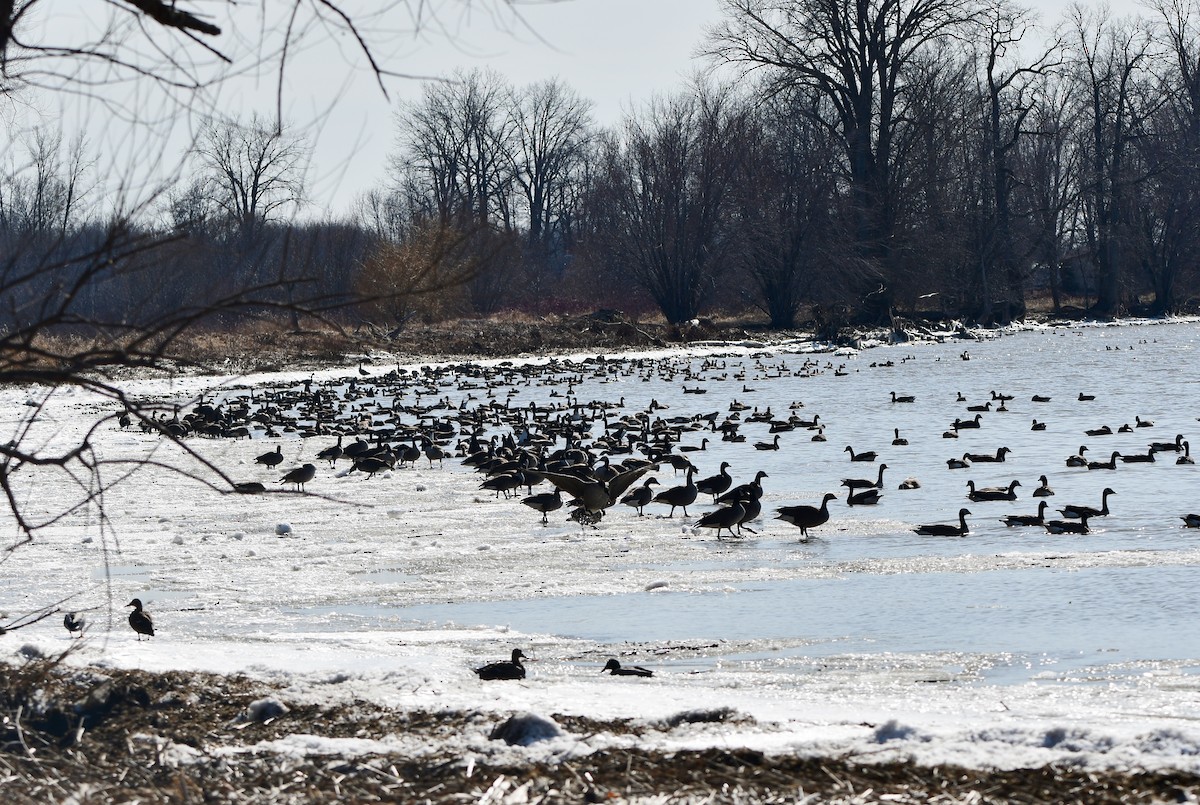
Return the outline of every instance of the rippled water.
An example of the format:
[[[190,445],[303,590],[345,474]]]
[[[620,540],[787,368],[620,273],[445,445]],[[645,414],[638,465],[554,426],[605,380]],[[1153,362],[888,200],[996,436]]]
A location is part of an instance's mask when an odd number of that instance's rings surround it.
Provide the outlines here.
[[[764,513],[784,504],[815,503],[845,477],[874,477],[877,464],[850,461],[844,447],[875,451],[888,466],[880,505],[847,508],[842,500],[832,504],[833,516],[809,544],[797,543],[798,531],[774,519],[756,525],[761,534],[742,543],[718,542],[707,531],[690,538],[711,543],[711,558],[702,564],[642,564],[672,580],[667,589],[613,596],[584,596],[378,608],[408,621],[511,625],[525,631],[607,640],[801,638],[805,653],[961,651],[1117,661],[1200,658],[1200,633],[1189,627],[1200,602],[1200,531],[1182,528],[1181,514],[1199,510],[1197,467],[1176,465],[1176,453],[1159,453],[1154,464],[1121,464],[1113,471],[1066,467],[1065,458],[1087,444],[1089,459],[1106,460],[1111,452],[1145,453],[1150,442],[1197,434],[1197,324],[1026,331],[996,339],[880,348],[851,355],[767,354],[716,359],[720,368],[701,370],[704,359],[674,362],[700,376],[609,370],[603,382],[591,373],[572,388],[579,400],[623,398],[627,409],[641,409],[653,399],[670,406],[660,417],[727,411],[732,399],[787,417],[792,402],[803,402],[798,415],[826,422],[828,442],[813,443],[808,429],[783,433],[779,452],[753,450],[752,443],[771,439],[764,424],[745,424],[743,444],[723,443],[711,433],[708,450],[691,454],[705,476],[730,461],[736,484],[766,470]],[[1051,536],[1039,528],[1008,528],[999,521],[1007,514],[1036,512],[1037,499],[1029,497],[1043,473],[1056,491],[1049,511],[1069,503],[1099,506],[1102,488],[1113,487],[1112,516],[1094,519],[1088,536]],[[688,574],[715,567],[761,571],[761,580],[689,591]],[[1005,412],[984,412],[980,430],[961,430],[957,439],[942,438],[955,418],[970,418],[965,406],[987,402],[993,390],[1012,397]],[[964,539],[920,537],[910,530],[920,522],[953,522],[961,506],[971,509],[971,534]],[[982,488],[1020,480],[1016,502],[971,502],[965,497],[968,478]],[[945,462],[966,452],[993,453],[1002,445],[1012,449],[1006,462],[949,471]],[[512,405],[551,401],[548,386],[518,387]],[[1085,430],[1134,423],[1136,415],[1156,426],[1091,438]],[[602,529],[642,528],[636,517],[613,512]],[[819,361],[822,371],[806,378],[794,375],[806,359]],[[801,578],[772,578],[772,568],[802,569]],[[920,480],[920,490],[898,491],[896,485],[909,476]],[[913,405],[891,403],[891,391],[917,396]],[[910,444],[892,447],[894,427]],[[683,387],[707,389],[704,395],[684,394]],[[1049,403],[1031,402],[1034,394],[1052,397]],[[659,480],[674,483],[668,467]],[[1033,418],[1048,425],[1031,431]],[[692,518],[711,508],[697,505]]]

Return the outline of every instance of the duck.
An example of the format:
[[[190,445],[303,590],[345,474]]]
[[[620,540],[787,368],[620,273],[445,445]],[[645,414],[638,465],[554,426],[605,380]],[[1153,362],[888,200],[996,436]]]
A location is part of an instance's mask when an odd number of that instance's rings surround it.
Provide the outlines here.
[[[562,507],[563,503],[560,489],[556,487],[553,492],[541,493],[529,496],[522,499],[521,503],[541,513],[543,526],[548,524],[548,513],[556,510]]]
[[[711,494],[715,503],[717,497],[729,489],[732,483],[732,478],[727,471],[731,464],[728,462],[722,462],[718,474],[703,479],[695,484],[698,493]]]
[[[1088,461],[1083,454],[1087,451],[1087,447],[1085,445],[1081,445],[1078,450],[1077,454],[1071,456],[1066,459],[1066,466],[1071,467],[1087,467]]]
[[[613,676],[626,676],[649,677],[653,677],[653,671],[639,666],[622,666],[617,659],[613,658],[608,660],[600,673],[609,672]]]
[[[1058,510],[1064,517],[1071,519],[1076,519],[1099,516],[1108,516],[1110,513],[1108,503],[1108,496],[1117,494],[1113,489],[1106,487],[1102,493],[1102,503],[1099,509],[1092,507],[1084,506],[1070,505]]]
[[[1039,503],[1037,515],[1009,515],[1002,520],[1008,527],[1021,526],[1039,526],[1044,524],[1044,519],[1045,511],[1048,505],[1047,501],[1044,500]]]
[[[958,513],[959,521],[959,525],[939,524],[926,524],[918,526],[914,529],[915,533],[922,535],[935,536],[949,536],[962,537],[966,536],[969,532],[965,517],[971,513],[967,508],[961,508]]]
[[[1049,534],[1089,534],[1088,516],[1086,515],[1077,520],[1054,520],[1043,523],[1043,526]]]
[[[1055,493],[1049,485],[1048,480],[1046,475],[1039,476],[1040,486],[1032,492],[1032,497],[1044,497],[1053,496]]]
[[[894,428],[894,435],[895,437],[892,442],[892,446],[908,446],[909,442],[907,439],[900,436],[900,432],[898,428]]]
[[[859,489],[872,488],[870,487],[882,488],[883,484],[882,480],[884,471],[888,468],[888,464],[884,463],[879,465],[877,479],[873,482],[868,479],[860,479],[846,478],[841,480],[841,485],[853,491]]]
[[[876,451],[867,451],[860,453],[856,453],[851,446],[847,445],[844,452],[850,452],[850,460],[853,462],[874,462],[877,457]]]
[[[637,509],[639,516],[644,516],[644,506],[651,502],[653,498],[653,491],[650,487],[653,485],[658,485],[659,481],[656,478],[652,477],[645,480],[642,485],[636,488],[620,499],[620,503]]]
[[[279,479],[278,483],[291,483],[295,484],[297,490],[302,491],[306,483],[312,480],[315,475],[316,469],[315,465],[311,463],[306,463],[300,467],[291,470]]]
[[[592,477],[581,477],[565,473],[546,471],[538,471],[542,476],[554,486],[576,499],[588,517],[598,519],[602,517],[606,509],[616,504],[631,484],[656,465],[651,464],[636,467],[620,471],[608,481],[602,481]],[[688,475],[689,480],[693,471],[689,464]]]
[[[155,634],[152,618],[149,613],[144,611],[142,601],[138,598],[134,598],[127,606],[135,607],[128,617],[128,622],[138,636],[136,640],[140,641],[143,635],[153,637]]]
[[[74,611],[64,614],[63,625],[72,637],[77,636],[82,639],[86,623],[85,619],[77,615]]]
[[[976,489],[973,481],[969,480],[967,483],[969,490],[967,497],[973,501],[1011,501],[1017,499],[1015,488],[1021,485],[1019,480],[1014,480],[1006,487],[987,487]]]
[[[473,670],[481,680],[517,680],[526,678],[526,671],[520,660],[529,658],[518,648],[512,650],[511,660],[494,662]]]
[[[678,507],[683,509],[684,517],[689,516],[685,507],[694,503],[698,495],[698,486],[693,481],[694,468],[687,471],[687,479],[685,485],[677,486],[666,489],[659,493],[653,498],[653,502],[671,506],[671,511],[668,516],[673,517],[674,510]]]
[[[809,538],[808,529],[822,525],[828,521],[830,516],[827,504],[838,497],[833,493],[826,493],[823,498],[820,507],[808,505],[787,506],[776,508],[777,515],[775,519],[781,520],[799,528],[804,542]]]
[[[1086,467],[1090,470],[1116,470],[1116,459],[1122,455],[1118,451],[1113,451],[1108,461],[1089,461]]]
[[[281,445],[277,445],[275,450],[260,455],[255,458],[256,463],[272,468],[281,463],[284,459],[282,454]]]
[[[1007,447],[999,447],[995,454],[978,454],[968,453],[964,454],[964,459],[976,463],[985,462],[1000,463],[1004,462],[1006,457],[1012,451]]]

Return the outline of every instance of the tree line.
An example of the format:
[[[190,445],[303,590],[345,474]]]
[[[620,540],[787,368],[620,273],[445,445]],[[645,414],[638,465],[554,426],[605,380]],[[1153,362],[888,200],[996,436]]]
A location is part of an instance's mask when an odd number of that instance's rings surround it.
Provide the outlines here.
[[[675,324],[715,311],[759,310],[771,327],[788,328],[807,315],[820,327],[887,322],[896,314],[1003,321],[1024,316],[1030,302],[1046,300],[1054,312],[1076,305],[1095,315],[1164,314],[1195,308],[1200,282],[1200,8],[1195,0],[1154,0],[1139,17],[1117,18],[1076,6],[1046,34],[1031,13],[1007,2],[962,0],[724,0],[724,16],[700,45],[708,72],[630,112],[617,126],[598,126],[588,101],[559,79],[517,88],[497,73],[477,69],[431,84],[395,114],[395,146],[382,180],[338,220],[305,217],[308,143],[279,119],[213,122],[198,137],[186,175],[134,213],[113,210],[97,189],[87,143],[39,131],[11,145],[0,185],[1,325],[11,330],[52,308],[64,321],[134,322],[238,296],[229,318],[305,307],[400,333],[410,321],[521,310],[539,314],[607,307],[656,312]]]

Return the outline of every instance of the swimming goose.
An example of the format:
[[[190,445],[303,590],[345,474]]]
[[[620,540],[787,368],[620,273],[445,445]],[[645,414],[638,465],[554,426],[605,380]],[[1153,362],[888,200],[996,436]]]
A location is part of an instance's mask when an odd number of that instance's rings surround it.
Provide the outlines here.
[[[777,518],[801,529],[802,538],[806,541],[809,537],[808,529],[824,524],[829,518],[828,504],[830,500],[835,500],[837,496],[832,493],[826,493],[823,498],[821,506],[817,507],[808,505],[788,506],[776,508]]]
[[[653,671],[639,666],[627,666],[623,667],[615,658],[608,660],[601,673],[608,671],[614,676],[628,676],[649,677],[653,677]]]
[[[779,450],[779,440],[780,438],[778,433],[776,433],[773,438],[773,442],[756,442],[754,445],[755,449],[760,450]]]
[[[1085,430],[1085,434],[1089,436],[1095,437],[1107,435],[1111,435],[1113,432],[1110,426],[1105,425],[1097,428]]]
[[[952,426],[953,430],[970,429],[976,429],[981,427],[980,422],[982,418],[982,415],[977,413],[973,419],[967,420],[963,420],[956,418]]]
[[[978,454],[968,453],[964,454],[964,459],[975,463],[986,462],[1004,462],[1007,454],[1012,451],[1007,447],[999,447],[994,455],[990,454]]]
[[[1144,420],[1140,418],[1140,416],[1135,415],[1135,419],[1136,427],[1141,428],[1154,427],[1154,422],[1150,420]]]
[[[1087,447],[1085,445],[1081,445],[1076,455],[1071,456],[1066,459],[1066,466],[1071,467],[1087,467],[1088,461],[1083,454],[1087,451]]]
[[[731,465],[727,462],[722,462],[718,474],[703,479],[695,484],[696,488],[700,493],[711,494],[715,503],[717,496],[723,493],[729,489],[732,483],[732,476],[726,471]]]
[[[1015,488],[1020,485],[1019,480],[1014,480],[1006,487],[987,487],[976,489],[973,481],[969,480],[967,483],[969,490],[967,497],[974,501],[1011,501],[1017,499]]]
[[[909,444],[908,440],[904,438],[900,437],[900,433],[898,428],[894,428],[895,439],[891,442],[893,446],[908,446]]]
[[[1179,452],[1182,450],[1183,438],[1183,434],[1177,434],[1174,442],[1156,442],[1149,445],[1150,450],[1157,452]]]
[[[949,459],[946,462],[949,469],[962,469],[971,467],[970,463],[967,459],[967,454],[964,455],[962,459],[955,458]]]
[[[1185,524],[1185,527],[1192,528],[1200,528],[1200,514],[1194,513],[1190,513],[1181,517]]]
[[[687,480],[685,485],[672,487],[662,491],[653,498],[653,502],[671,506],[671,511],[668,516],[673,517],[674,510],[678,507],[683,509],[684,517],[688,516],[686,506],[694,503],[698,495],[698,487],[693,481],[694,468],[687,471]]]
[[[1085,534],[1089,533],[1088,521],[1088,515],[1084,515],[1079,521],[1071,520],[1054,520],[1046,522],[1043,525],[1047,532],[1051,534]]]
[[[528,657],[519,649],[513,649],[510,661],[503,661],[491,663],[473,670],[481,680],[517,680],[526,678],[526,671],[520,660]]]
[[[878,488],[870,488],[857,492],[851,491],[848,493],[847,502],[847,506],[864,505],[874,505],[878,503],[882,495]]]
[[[1038,511],[1036,515],[1010,515],[1003,519],[1007,527],[1020,526],[1039,526],[1045,524],[1044,516],[1048,503],[1044,500],[1039,503]]]
[[[851,446],[847,445],[844,452],[850,452],[850,460],[853,462],[874,462],[877,457],[876,451],[867,451],[860,453],[856,453]]]
[[[1109,460],[1104,462],[1100,461],[1089,461],[1086,467],[1090,470],[1098,470],[1102,469],[1109,470],[1116,470],[1116,459],[1122,455],[1118,451],[1113,451]]]
[[[877,479],[873,482],[868,479],[860,479],[846,478],[841,480],[841,485],[853,491],[858,489],[862,489],[874,487],[882,489],[883,483],[883,472],[889,467],[885,463],[879,465]]]
[[[991,402],[989,401],[982,404],[968,406],[966,410],[969,412],[987,412],[991,410]]]
[[[1078,401],[1091,401],[1095,399],[1095,395],[1088,395],[1081,392],[1078,395]]]
[[[1149,451],[1144,454],[1118,454],[1123,463],[1154,463],[1156,460],[1154,451]]]
[[[915,395],[902,395],[898,396],[895,391],[891,392],[892,403],[915,403]]]
[[[1070,505],[1058,510],[1064,517],[1072,519],[1079,519],[1084,517],[1107,516],[1110,514],[1108,503],[1108,496],[1116,494],[1114,490],[1106,487],[1102,493],[1102,503],[1101,508],[1097,509],[1093,507]]]
[[[1042,403],[1047,403],[1051,401],[1051,398],[1047,396],[1039,395],[1036,394],[1031,397],[1031,402]]]
[[[1046,423],[1037,421],[1036,418],[1032,420],[1031,431],[1046,431]]]
[[[1041,484],[1032,494],[1033,497],[1043,497],[1054,496],[1054,491],[1049,487],[1047,476],[1041,475],[1039,478]]]
[[[1176,461],[1177,465],[1190,465],[1195,463],[1193,458],[1190,455],[1190,446],[1189,442],[1185,440],[1182,444],[1183,446],[1183,454],[1178,457]]]
[[[646,480],[643,485],[636,488],[623,497],[620,501],[623,505],[631,506],[637,509],[639,516],[644,516],[644,506],[651,502],[653,498],[653,490],[650,489],[651,485],[655,485],[659,484],[656,478],[651,477]]]
[[[972,513],[967,509],[962,507],[959,511],[959,522],[958,526],[945,524],[929,524],[921,525],[914,529],[915,533],[922,535],[937,536],[945,536],[964,537],[970,532],[965,520],[965,516]]]
[[[137,634],[139,642],[142,635],[154,636],[155,632],[151,616],[143,610],[143,605],[139,598],[134,598],[127,606],[135,607],[128,617],[129,624]]]

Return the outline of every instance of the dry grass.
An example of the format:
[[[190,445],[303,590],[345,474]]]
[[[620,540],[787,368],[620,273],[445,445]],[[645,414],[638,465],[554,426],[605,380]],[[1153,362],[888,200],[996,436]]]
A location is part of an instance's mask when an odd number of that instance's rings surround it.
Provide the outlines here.
[[[48,660],[0,668],[0,782],[5,803],[189,803],[231,801],[242,803],[471,802],[639,802],[1036,803],[1122,803],[1193,801],[1200,788],[1200,777],[1181,773],[1093,773],[1054,767],[999,772],[905,764],[860,764],[852,758],[804,758],[735,750],[665,753],[642,750],[609,750],[554,764],[498,764],[435,751],[417,758],[395,754],[349,757],[288,757],[251,748],[258,743],[297,734],[337,737],[423,736],[434,748],[482,721],[499,722],[501,715],[393,710],[362,701],[333,706],[297,705],[273,718],[250,722],[241,718],[250,703],[275,693],[264,685],[239,676],[71,669]],[[603,723],[576,717],[554,716],[566,732],[582,737],[599,733],[628,733],[638,728],[624,722]],[[188,747],[189,761],[179,763],[177,747]]]

